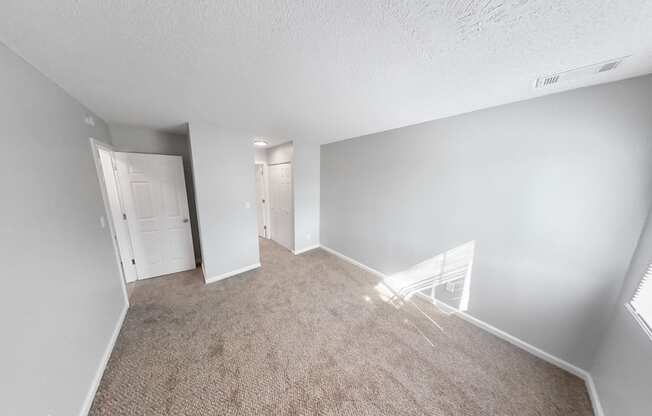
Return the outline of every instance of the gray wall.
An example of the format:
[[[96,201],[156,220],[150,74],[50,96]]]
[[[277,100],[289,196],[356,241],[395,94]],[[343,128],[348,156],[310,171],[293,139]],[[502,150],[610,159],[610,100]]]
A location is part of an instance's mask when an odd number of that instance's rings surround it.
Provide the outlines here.
[[[182,156],[183,160],[185,181],[187,189],[193,241],[195,256],[198,263],[201,259],[201,252],[196,210],[189,141],[188,136],[163,132],[152,129],[111,123],[109,127],[114,147],[119,151],[128,152],[173,155]]]
[[[652,261],[652,212],[643,232],[626,278],[607,333],[602,342],[591,371],[605,414],[610,416],[647,415],[652,408],[652,382],[650,378],[652,374],[652,342],[623,305],[630,300],[648,266]]]
[[[399,271],[467,241],[477,240],[469,313],[474,316],[583,369],[589,368],[611,313],[652,200],[652,77],[645,77],[558,94],[321,146],[321,243],[386,274]]]
[[[294,250],[299,251],[319,244],[320,175],[320,146],[315,143],[300,141],[293,141],[294,146],[293,153],[293,170],[295,238]]]
[[[2,265],[2,287],[0,298],[0,326],[3,332],[0,347],[0,415],[77,415],[81,410],[125,303],[120,275],[108,228],[101,228],[99,219],[105,212],[89,141],[89,136],[109,143],[108,129],[103,121],[95,117],[96,127],[87,126],[83,120],[90,112],[0,43],[0,119],[2,147],[0,154],[0,186],[3,191],[1,218],[0,261]]]
[[[259,263],[259,259],[255,197],[255,173],[251,163],[255,153],[251,142],[252,135],[227,130],[207,124],[199,123],[190,123],[190,140],[203,265],[206,279],[211,278]],[[249,208],[245,208],[245,203],[249,203]]]

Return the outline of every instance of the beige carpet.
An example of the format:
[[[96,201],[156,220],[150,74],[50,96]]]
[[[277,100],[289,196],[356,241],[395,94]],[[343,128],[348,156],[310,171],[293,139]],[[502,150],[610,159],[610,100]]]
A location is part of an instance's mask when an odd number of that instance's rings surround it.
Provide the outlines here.
[[[261,240],[262,269],[205,286],[198,270],[140,282],[134,289],[131,306],[92,407],[90,415],[414,415],[558,416],[593,415],[583,381],[526,353],[456,317],[447,317],[426,303],[419,304],[433,320],[427,319],[411,302],[397,306],[380,298],[376,288],[377,278],[319,249],[297,256],[267,240]]]

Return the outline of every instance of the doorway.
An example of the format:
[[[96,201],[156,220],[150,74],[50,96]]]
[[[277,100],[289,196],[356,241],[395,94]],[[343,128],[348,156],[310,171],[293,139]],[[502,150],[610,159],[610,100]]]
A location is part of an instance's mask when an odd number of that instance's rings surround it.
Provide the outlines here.
[[[115,157],[118,186],[124,209],[122,215],[128,227],[136,271],[139,280],[171,273],[194,269],[195,261],[183,164],[181,156],[115,152]]]
[[[291,251],[294,249],[294,223],[293,202],[292,169],[291,163],[283,163],[269,166],[270,211],[271,239],[275,241]]]
[[[110,146],[91,140],[112,236],[121,270],[126,283],[195,268],[195,260],[182,158],[178,156],[116,152]]]
[[[256,187],[256,202],[258,229],[258,236],[265,238],[269,238],[270,233],[269,218],[269,214],[268,210],[269,204],[268,190],[267,169],[265,165],[261,163],[255,163]]]

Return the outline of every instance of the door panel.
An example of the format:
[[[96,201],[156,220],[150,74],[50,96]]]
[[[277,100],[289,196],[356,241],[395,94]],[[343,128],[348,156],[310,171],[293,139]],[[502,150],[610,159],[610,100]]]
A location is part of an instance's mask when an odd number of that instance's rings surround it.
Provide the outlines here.
[[[292,186],[292,177],[291,164],[272,165],[270,168],[270,199],[271,221],[271,238],[288,249],[293,250],[294,242],[294,232]]]
[[[116,160],[121,188],[131,237],[138,278],[142,279],[195,268],[195,263],[182,160],[180,156],[155,155],[116,152]]]
[[[146,263],[151,267],[159,265],[163,262],[162,254],[160,248],[160,233],[156,230],[154,231],[144,231],[140,233],[142,241],[141,244],[142,244],[143,254],[145,257]],[[137,261],[137,264],[144,263],[141,261]],[[136,260],[142,260],[141,258]]]
[[[136,217],[140,220],[154,219],[154,208],[151,193],[151,184],[148,182],[131,182],[131,193],[133,197],[134,206]]]

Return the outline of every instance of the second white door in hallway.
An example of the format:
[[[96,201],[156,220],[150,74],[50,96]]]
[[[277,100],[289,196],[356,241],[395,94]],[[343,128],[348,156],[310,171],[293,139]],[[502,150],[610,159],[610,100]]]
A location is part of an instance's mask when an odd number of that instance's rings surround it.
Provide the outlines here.
[[[189,217],[188,203],[183,168],[182,157],[175,156],[116,152],[115,156],[118,173],[120,190],[123,197],[124,207],[134,254],[136,268],[139,279],[147,278],[196,268]]]
[[[269,172],[270,200],[270,223],[271,239],[277,242],[290,250],[294,249],[294,226],[293,205],[292,182],[292,171],[290,163],[270,165]]]
[[[269,220],[268,218],[269,214],[267,209],[269,205],[267,187],[268,189],[267,179],[268,173],[266,173],[266,166],[263,164],[255,164],[256,184],[256,203],[257,213],[258,235],[264,238],[269,238],[269,233],[268,231],[270,227],[268,226]]]

